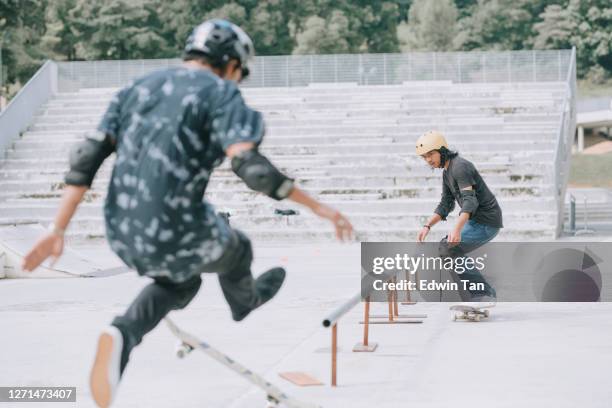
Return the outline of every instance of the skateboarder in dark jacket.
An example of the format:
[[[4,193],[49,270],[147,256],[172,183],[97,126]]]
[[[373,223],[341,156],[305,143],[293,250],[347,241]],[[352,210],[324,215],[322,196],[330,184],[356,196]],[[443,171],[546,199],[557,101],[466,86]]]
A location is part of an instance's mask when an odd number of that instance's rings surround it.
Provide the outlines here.
[[[130,267],[155,280],[143,289],[124,314],[115,318],[109,328],[101,334],[90,381],[93,396],[98,406],[109,407],[132,349],[142,341],[143,336],[154,328],[169,311],[184,308],[198,292],[203,272],[217,272],[223,293],[230,307],[233,319],[239,321],[274,296],[280,288],[285,276],[283,268],[273,268],[254,279],[250,269],[253,257],[250,241],[243,233],[230,227],[202,197],[212,172],[228,156],[234,172],[252,189],[278,200],[288,199],[306,206],[319,216],[332,221],[338,238],[342,240],[352,237],[352,225],[343,215],[308,196],[257,150],[265,134],[262,114],[246,106],[236,83],[248,75],[248,62],[254,53],[252,41],[242,29],[224,20],[210,20],[196,27],[187,41],[183,65],[146,75],[120,91],[113,99],[96,132],[77,145],[70,154],[70,169],[66,176],[66,191],[51,231],[41,239],[24,259],[24,270],[33,270],[49,256],[57,257],[62,253],[64,231],[102,162],[115,151],[116,157],[104,210],[107,239],[113,251]]]
[[[492,240],[503,226],[501,209],[496,199],[472,163],[449,149],[446,139],[439,131],[428,131],[418,139],[416,145],[416,153],[422,157],[432,168],[443,168],[443,186],[441,200],[434,213],[418,234],[418,242],[424,241],[431,228],[441,220],[446,220],[447,215],[455,208],[455,200],[461,208],[458,219],[453,229],[448,233],[447,238],[448,245],[455,246],[454,253],[467,253],[479,247]],[[480,272],[474,267],[461,274],[461,279],[474,283],[484,283],[485,291],[471,291],[472,301],[482,301],[485,297],[491,300],[496,298],[495,290],[486,281]]]

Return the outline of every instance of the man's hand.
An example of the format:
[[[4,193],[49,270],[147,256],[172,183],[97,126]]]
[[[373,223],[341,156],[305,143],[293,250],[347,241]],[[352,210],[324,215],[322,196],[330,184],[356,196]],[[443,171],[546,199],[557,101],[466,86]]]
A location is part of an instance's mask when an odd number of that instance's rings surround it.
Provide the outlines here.
[[[448,235],[448,242],[450,247],[457,245],[461,240],[461,232],[464,226],[468,221],[471,213],[461,212],[459,216],[456,224],[453,229]]]
[[[64,241],[63,237],[55,232],[50,232],[38,240],[29,253],[25,255],[22,264],[22,270],[30,272],[34,270],[50,256],[53,258],[51,265],[53,265],[61,255],[63,251]]]
[[[423,242],[430,231],[430,228],[424,226],[418,234],[417,241],[419,242]]]
[[[447,239],[449,244],[454,244],[452,245],[448,245],[452,247],[456,245],[461,242],[461,230],[453,229],[453,230],[449,232],[448,237]]]
[[[339,240],[344,241],[351,240],[353,237],[353,228],[351,224],[343,214],[336,210],[321,203],[307,194],[295,185],[287,199],[307,207],[315,214],[320,217],[330,220],[334,225],[336,231],[336,235]]]
[[[349,240],[353,238],[353,228],[351,224],[347,218],[342,214],[338,211],[321,204],[316,206],[314,210],[315,214],[323,218],[330,220],[334,225],[336,232],[336,237],[341,241],[345,241]]]
[[[48,233],[39,240],[25,257],[22,263],[22,269],[25,271],[32,271],[50,256],[54,258],[52,261],[52,265],[56,262],[57,258],[62,254],[64,242],[63,234],[88,188],[87,186],[78,186],[68,184],[64,190],[61,203],[53,225],[55,229]]]

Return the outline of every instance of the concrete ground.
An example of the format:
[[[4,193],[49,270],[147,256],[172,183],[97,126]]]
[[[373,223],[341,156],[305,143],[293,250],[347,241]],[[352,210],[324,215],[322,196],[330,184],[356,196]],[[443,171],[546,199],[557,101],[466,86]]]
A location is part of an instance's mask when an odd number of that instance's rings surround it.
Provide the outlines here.
[[[292,396],[327,407],[518,407],[609,407],[612,396],[610,381],[612,373],[612,304],[551,304],[503,303],[492,309],[492,318],[479,323],[453,322],[447,304],[423,303],[400,307],[400,313],[423,313],[429,315],[422,324],[371,325],[370,340],[380,345],[375,353],[354,353],[350,350],[361,338],[362,305],[358,305],[339,322],[338,388],[330,387],[330,330],[321,327],[321,320],[335,307],[358,291],[360,254],[359,244],[289,247],[256,247],[255,274],[279,263],[288,269],[288,280],[278,297],[240,323],[233,322],[214,275],[207,277],[198,296],[187,309],[171,314],[177,323],[271,381]],[[98,332],[117,314],[122,312],[148,280],[129,273],[105,278],[78,278],[35,280],[0,280],[0,320],[4,328],[0,337],[0,386],[77,386],[77,407],[93,407],[87,384]],[[167,328],[160,324],[133,353],[116,398],[116,407],[265,407],[265,393],[200,352],[180,361],[173,353],[176,341]],[[304,371],[323,381],[326,385],[300,388],[278,377],[280,371]],[[82,248],[94,261],[113,267],[118,261],[103,248]],[[372,313],[385,313],[386,305],[375,304]],[[55,403],[53,407],[76,405]]]

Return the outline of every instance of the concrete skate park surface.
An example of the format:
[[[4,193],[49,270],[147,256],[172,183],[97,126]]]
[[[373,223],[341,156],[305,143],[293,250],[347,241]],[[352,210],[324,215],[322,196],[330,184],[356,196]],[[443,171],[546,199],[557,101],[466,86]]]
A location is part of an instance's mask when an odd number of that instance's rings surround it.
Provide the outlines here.
[[[424,303],[400,307],[400,313],[428,314],[422,325],[371,325],[370,341],[380,344],[375,353],[352,353],[352,346],[361,340],[363,307],[359,304],[339,321],[338,388],[330,387],[330,331],[321,326],[322,318],[359,289],[356,277],[360,261],[359,244],[286,247],[255,246],[254,274],[278,264],[288,269],[288,280],[278,296],[239,324],[232,321],[215,276],[206,276],[199,294],[185,310],[171,313],[176,323],[273,382],[291,396],[327,407],[577,407],[609,407],[612,396],[609,377],[612,372],[612,304],[550,304],[502,303],[492,310],[491,318],[479,323],[452,322],[448,304]],[[89,391],[88,377],[99,331],[124,309],[148,281],[132,272],[103,278],[37,279],[0,279],[0,319],[4,328],[0,337],[0,386],[77,386],[77,407],[94,407]],[[118,392],[115,407],[264,407],[265,393],[198,351],[181,361],[174,356],[175,338],[162,323],[134,351]],[[317,387],[297,387],[277,376],[281,371],[303,371],[326,383]],[[105,247],[80,247],[78,251],[102,266],[112,268],[119,262]],[[387,305],[373,304],[372,313],[385,313]],[[54,407],[76,405],[56,403]]]

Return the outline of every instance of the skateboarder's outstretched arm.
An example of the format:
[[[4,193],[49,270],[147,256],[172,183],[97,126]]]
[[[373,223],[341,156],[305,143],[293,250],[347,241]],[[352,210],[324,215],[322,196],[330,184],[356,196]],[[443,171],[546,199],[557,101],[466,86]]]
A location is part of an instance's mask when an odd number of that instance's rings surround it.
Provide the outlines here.
[[[56,261],[63,251],[64,233],[69,223],[84,195],[91,186],[97,172],[103,163],[116,149],[117,138],[121,105],[121,99],[126,92],[124,88],[113,98],[96,131],[87,134],[83,140],[75,144],[70,152],[69,159],[70,168],[65,177],[66,187],[63,194],[61,203],[54,221],[48,233],[41,237],[22,261],[22,270],[27,271],[33,271],[50,256]]]
[[[115,149],[115,144],[111,137],[103,132],[97,132],[94,136],[90,136],[74,146],[70,154],[70,169],[65,177],[66,187],[54,223],[47,234],[40,238],[23,260],[21,268],[25,271],[32,271],[36,268],[50,256],[54,257],[53,264],[63,252],[64,233],[69,223],[85,193],[89,189],[98,170],[104,161]]]
[[[54,221],[49,232],[39,239],[30,251],[24,257],[21,268],[25,271],[32,271],[36,268],[50,256],[53,256],[53,264],[63,252],[64,238],[63,234],[83,197],[88,188],[87,186],[81,186],[67,185],[62,196],[62,200]]]
[[[98,170],[104,161],[115,149],[115,143],[108,134],[98,132],[94,137],[88,137],[74,146],[70,154],[70,169],[65,177],[66,187],[54,222],[51,226],[50,231],[38,240],[28,254],[26,254],[22,262],[22,270],[27,271],[33,271],[50,256],[54,257],[53,264],[63,252],[64,233],[69,223],[85,193],[89,189]]]
[[[54,221],[50,228],[49,232],[39,239],[22,261],[22,270],[27,271],[33,271],[50,256],[54,257],[53,264],[63,252],[64,233],[68,225],[84,195],[91,185],[98,170],[104,161],[115,149],[115,144],[111,136],[103,132],[98,132],[94,135],[88,137],[74,146],[70,154],[70,169],[65,177],[66,187],[63,194],[61,203]]]
[[[339,240],[344,241],[352,239],[353,235],[353,227],[347,218],[340,212],[330,207],[319,202],[299,188],[294,186],[294,187],[291,193],[287,198],[290,200],[305,206],[315,213],[319,217],[327,219],[333,223],[336,231],[336,236]]]
[[[294,185],[293,181],[281,173],[263,156],[257,152],[255,144],[250,142],[230,144],[225,153],[232,161],[232,167],[238,176],[242,178],[251,189],[262,192],[277,200],[287,198],[292,201],[307,207],[317,215],[332,222],[335,228],[337,238],[342,241],[352,239],[353,227],[346,217],[336,210],[321,203]]]

